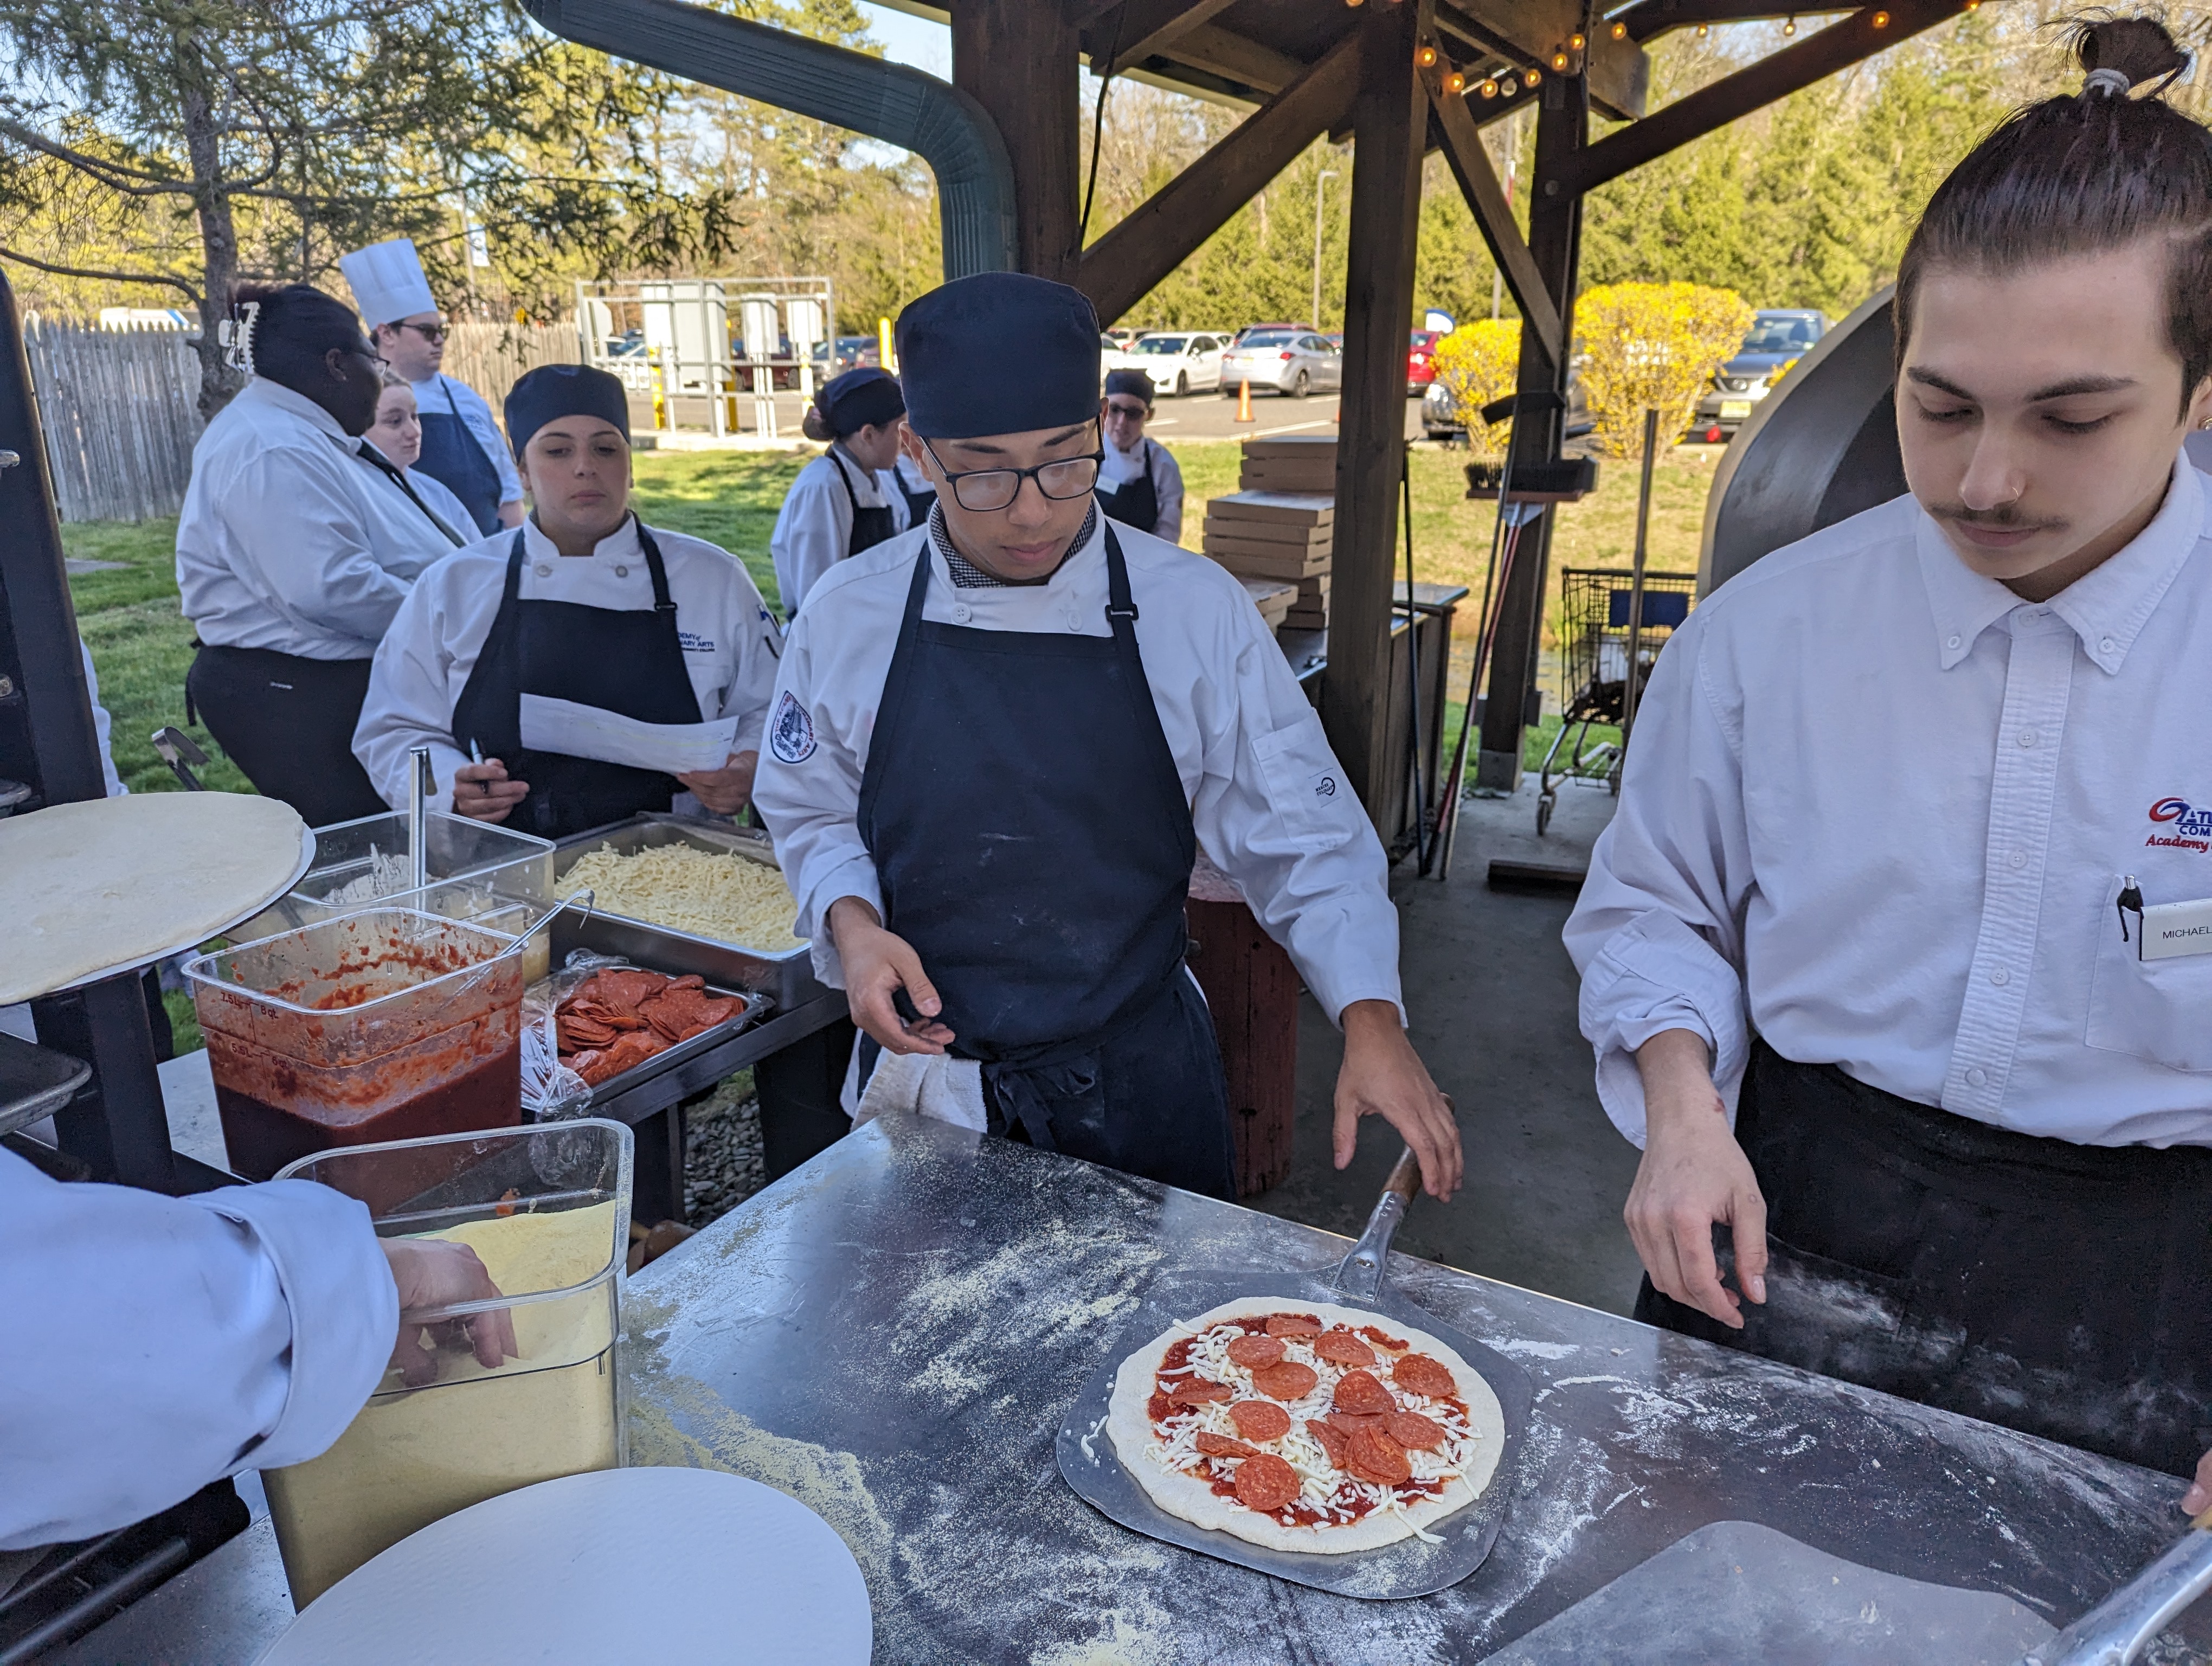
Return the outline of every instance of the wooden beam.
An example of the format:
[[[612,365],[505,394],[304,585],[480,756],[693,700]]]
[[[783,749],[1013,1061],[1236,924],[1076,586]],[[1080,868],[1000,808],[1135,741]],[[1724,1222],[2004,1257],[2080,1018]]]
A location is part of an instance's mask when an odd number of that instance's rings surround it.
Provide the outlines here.
[[[1414,289],[1416,245],[1428,108],[1413,55],[1431,26],[1429,0],[1364,7],[1353,33],[1360,51],[1346,283],[1344,379],[1339,408],[1337,477],[1328,667],[1322,678],[1321,716],[1347,778],[1387,840],[1395,836],[1410,760],[1389,746],[1389,714],[1394,692],[1390,647],[1401,475],[1406,465],[1406,357]]]
[[[1440,29],[1491,49],[1522,67],[1541,67],[1548,76],[1551,55],[1568,45],[1576,33],[1586,33],[1583,69],[1593,103],[1607,116],[1619,119],[1639,119],[1644,112],[1650,73],[1649,58],[1632,39],[1613,40],[1602,17],[1586,16],[1582,0],[1438,0],[1437,21]]]
[[[1544,347],[1547,356],[1556,366],[1563,349],[1560,316],[1518,227],[1464,97],[1444,92],[1432,71],[1424,81],[1448,164],[1528,327]]]
[[[1103,76],[1117,73],[1161,52],[1190,30],[1206,24],[1235,0],[1123,0],[1123,3],[1082,31],[1082,46],[1094,74]]]
[[[1273,93],[1286,88],[1304,73],[1307,66],[1298,60],[1209,22],[1188,30],[1158,55],[1169,60],[1223,76],[1264,92]]]
[[[1628,40],[1641,45],[1683,27],[1767,20],[1804,15],[1802,7],[1796,13],[1772,0],[1640,0],[1639,3],[1615,15],[1604,27],[1626,26]]]
[[[1521,531],[1512,570],[1505,575],[1490,662],[1491,678],[1482,718],[1476,771],[1478,786],[1509,792],[1517,788],[1522,773],[1522,744],[1540,658],[1542,616],[1550,539],[1556,516],[1547,510]],[[1564,338],[1571,339],[1583,198],[1565,194],[1533,197],[1529,205],[1529,246],[1535,265],[1560,314]],[[1569,166],[1587,143],[1589,102],[1587,83],[1580,76],[1547,80],[1537,92],[1536,175],[1551,178]],[[1516,428],[1513,460],[1516,465],[1547,463],[1559,455],[1565,412],[1554,410],[1522,416]],[[1523,331],[1517,390],[1523,393],[1563,393],[1565,382],[1563,367],[1547,358]]]
[[[1350,114],[1358,84],[1360,31],[1355,30],[1325,57],[1084,252],[1072,281],[1091,298],[1103,324],[1111,324],[1159,283],[1289,164],[1318,136]],[[1413,74],[1409,48],[1407,72]]]
[[[1017,197],[1017,257],[1021,271],[1060,282],[1071,281],[1079,255],[1080,102],[1077,31],[1057,8],[1028,0],[961,0],[951,14],[953,82],[975,98],[997,124],[1012,164]]]
[[[1680,100],[1582,150],[1556,171],[1538,170],[1541,191],[1548,197],[1586,192],[1725,125],[1965,11],[1964,0],[1892,0],[1883,9],[1868,8]]]

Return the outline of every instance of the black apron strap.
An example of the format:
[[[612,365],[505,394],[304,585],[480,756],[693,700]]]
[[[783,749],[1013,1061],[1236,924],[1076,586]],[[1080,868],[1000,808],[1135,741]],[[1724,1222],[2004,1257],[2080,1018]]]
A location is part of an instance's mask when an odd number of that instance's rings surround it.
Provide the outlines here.
[[[355,454],[388,477],[449,541],[453,547],[461,547],[466,541],[426,503],[406,478],[404,472],[383,456],[373,444],[364,440],[360,441]]]

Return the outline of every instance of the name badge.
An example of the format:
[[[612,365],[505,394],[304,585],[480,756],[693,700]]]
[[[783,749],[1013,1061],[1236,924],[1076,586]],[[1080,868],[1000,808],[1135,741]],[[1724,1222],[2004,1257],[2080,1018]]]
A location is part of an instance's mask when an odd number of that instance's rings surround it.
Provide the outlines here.
[[[2193,901],[2146,905],[2141,912],[2140,958],[2148,961],[2212,952],[2212,898]]]

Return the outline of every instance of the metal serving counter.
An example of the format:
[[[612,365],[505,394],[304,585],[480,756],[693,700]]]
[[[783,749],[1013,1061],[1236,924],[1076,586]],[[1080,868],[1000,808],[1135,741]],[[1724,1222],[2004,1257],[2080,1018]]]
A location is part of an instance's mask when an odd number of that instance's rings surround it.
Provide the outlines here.
[[[1390,1270],[1401,1291],[1524,1365],[1539,1386],[1523,1462],[1497,1549],[1463,1584],[1417,1601],[1375,1603],[1319,1593],[1135,1535],[1091,1511],[1060,1479],[1052,1444],[1058,1415],[1120,1334],[1148,1284],[1176,1269],[1319,1268],[1341,1257],[1342,1238],[943,1125],[901,1119],[866,1127],[629,1280],[626,1305],[634,1462],[724,1467],[770,1482],[813,1506],[848,1540],[868,1580],[883,1666],[978,1663],[1376,1666],[1479,1660],[1708,1522],[1748,1519],[1881,1572],[2004,1594],[2060,1622],[2125,1578],[2180,1530],[2179,1481],[1638,1326],[1631,1322],[1400,1256]],[[283,1619],[273,1544],[258,1527],[64,1656],[70,1666],[159,1659],[179,1666],[250,1662]]]

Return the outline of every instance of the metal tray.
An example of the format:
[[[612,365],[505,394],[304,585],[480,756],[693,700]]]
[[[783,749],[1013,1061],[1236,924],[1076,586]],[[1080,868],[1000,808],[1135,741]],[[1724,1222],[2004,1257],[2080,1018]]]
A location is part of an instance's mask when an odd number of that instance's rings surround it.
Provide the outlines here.
[[[13,1035],[0,1031],[0,1135],[37,1123],[69,1104],[92,1073],[88,1061],[21,1040]]]
[[[683,1064],[761,1022],[776,1006],[773,998],[763,992],[720,987],[709,981],[707,986],[708,994],[740,1000],[744,1008],[733,1017],[672,1045],[593,1088],[590,1104],[593,1109]],[[641,965],[639,969],[678,976],[686,975],[656,965]],[[534,986],[532,993],[542,998],[544,986]]]
[[[1419,1177],[1407,1152],[1360,1240],[1340,1266],[1273,1276],[1173,1274],[1152,1286],[1133,1322],[1069,1407],[1055,1438],[1060,1473],[1079,1495],[1116,1523],[1152,1537],[1333,1594],[1370,1600],[1399,1600],[1431,1595],[1465,1580],[1490,1554],[1508,1511],[1534,1398],[1534,1383],[1522,1367],[1393,1291],[1387,1278],[1389,1244],[1412,1193],[1401,1177]],[[1122,1464],[1104,1427],[1121,1362],[1177,1322],[1244,1296],[1365,1308],[1384,1319],[1425,1331],[1452,1348],[1487,1382],[1499,1400],[1505,1430],[1500,1461],[1480,1498],[1427,1529],[1438,1543],[1411,1537],[1374,1551],[1328,1555],[1278,1551],[1182,1520],[1160,1509]]]
[[[580,922],[572,910],[555,918],[552,950],[556,965],[576,946],[627,958],[659,971],[702,976],[711,982],[770,995],[779,1011],[790,1012],[827,992],[814,974],[809,946],[772,954],[622,916],[595,905],[589,920]],[[733,853],[774,867],[777,865],[771,843],[763,833],[649,812],[562,840],[553,853],[555,883],[586,852],[605,846],[624,854],[673,843],[686,843],[714,853]]]

